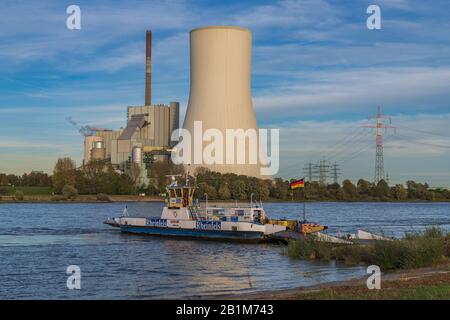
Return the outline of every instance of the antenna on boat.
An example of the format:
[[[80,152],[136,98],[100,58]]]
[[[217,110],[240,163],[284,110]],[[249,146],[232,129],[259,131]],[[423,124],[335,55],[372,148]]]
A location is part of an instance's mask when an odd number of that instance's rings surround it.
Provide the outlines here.
[[[128,217],[127,205],[126,205],[122,214],[122,217]]]
[[[188,167],[185,180],[186,180],[185,183],[186,186],[189,186],[189,172],[190,164],[188,164]]]

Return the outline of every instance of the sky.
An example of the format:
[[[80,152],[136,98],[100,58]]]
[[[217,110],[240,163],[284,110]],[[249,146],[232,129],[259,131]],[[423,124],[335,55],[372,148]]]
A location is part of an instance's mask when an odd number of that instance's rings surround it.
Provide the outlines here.
[[[450,187],[450,2],[445,0],[423,1],[409,0],[349,1],[304,0],[256,1],[74,1],[49,0],[33,1],[3,1],[0,10],[0,172],[20,174],[34,170],[51,171],[57,157],[69,156],[81,165],[83,150],[83,138],[65,118],[70,117],[78,124],[117,129],[126,125],[126,106],[142,105],[144,100],[145,50],[145,29],[153,30],[152,101],[157,104],[180,100],[183,119],[189,95],[189,30],[208,25],[234,25],[248,28],[253,32],[252,96],[259,126],[263,128],[280,128],[280,176],[286,178],[301,177],[306,163],[323,159],[339,164],[344,177],[356,182],[358,178],[373,179],[375,156],[375,132],[362,126],[374,123],[368,118],[375,115],[378,105],[397,129],[388,131],[385,136],[384,161],[391,183],[401,183],[411,179],[428,183],[435,187]],[[68,30],[66,8],[73,3],[81,7],[81,30]],[[377,4],[381,10],[381,30],[369,30],[366,25],[367,6]]]

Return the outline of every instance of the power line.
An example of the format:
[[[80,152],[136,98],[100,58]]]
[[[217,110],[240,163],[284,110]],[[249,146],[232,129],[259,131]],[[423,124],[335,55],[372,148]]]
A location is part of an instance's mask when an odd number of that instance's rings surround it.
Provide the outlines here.
[[[369,141],[367,140],[366,140],[370,134],[370,132],[366,131],[366,134],[362,136],[357,140],[353,143],[353,149],[362,144],[364,146],[361,148],[366,148],[366,149],[370,147]],[[349,155],[348,151],[346,148],[342,153],[335,157],[335,161],[342,162],[342,159],[346,159]],[[351,155],[355,153],[357,153],[362,149],[358,149],[355,151],[351,151],[350,154]]]
[[[431,143],[424,142],[414,138],[401,135],[398,135],[401,139],[406,140],[413,143],[430,146],[438,148],[441,148],[450,149],[450,145],[446,145]]]
[[[353,138],[359,135],[364,132],[362,127],[353,128],[351,132],[335,143],[329,149],[326,153],[322,155],[322,158],[326,158],[328,159],[334,157],[336,153],[338,153],[342,151],[342,147],[347,144],[351,142]]]
[[[424,130],[417,129],[409,127],[402,125],[397,125],[397,127],[405,129],[411,131],[426,134],[437,136],[445,138],[450,138],[450,136],[446,135],[444,135],[428,131]]]

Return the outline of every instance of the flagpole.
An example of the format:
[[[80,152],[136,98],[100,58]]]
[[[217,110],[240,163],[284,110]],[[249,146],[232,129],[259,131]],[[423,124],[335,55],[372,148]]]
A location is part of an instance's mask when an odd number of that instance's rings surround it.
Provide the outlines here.
[[[303,220],[306,221],[306,205],[305,196],[304,187],[302,191],[303,197]]]

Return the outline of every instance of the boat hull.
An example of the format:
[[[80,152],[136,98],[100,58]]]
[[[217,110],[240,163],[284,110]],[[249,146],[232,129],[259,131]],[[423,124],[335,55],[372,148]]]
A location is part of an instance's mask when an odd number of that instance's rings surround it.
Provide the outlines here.
[[[263,242],[269,240],[264,234],[263,232],[247,231],[235,231],[213,230],[186,229],[180,228],[156,227],[121,225],[121,231],[125,233],[140,234],[156,236],[179,238],[186,238],[204,240],[230,241],[245,242]]]

